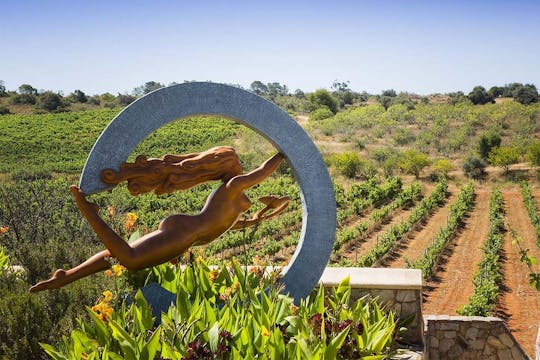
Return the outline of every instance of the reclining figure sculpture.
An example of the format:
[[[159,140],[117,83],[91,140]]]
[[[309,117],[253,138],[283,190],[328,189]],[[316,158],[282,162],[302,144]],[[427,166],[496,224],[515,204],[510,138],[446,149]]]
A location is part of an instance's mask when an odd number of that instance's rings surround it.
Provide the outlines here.
[[[210,194],[202,210],[197,215],[188,215],[178,214],[169,216],[160,223],[158,229],[143,236],[129,244],[111,229],[107,223],[99,216],[97,205],[88,201],[80,188],[71,185],[70,189],[80,210],[106,248],[72,269],[66,270],[58,269],[50,279],[38,283],[30,288],[31,292],[58,288],[84,277],[106,269],[112,265],[106,259],[112,256],[129,270],[138,270],[167,262],[179,256],[192,246],[206,244],[216,239],[228,230],[240,229],[257,224],[282,212],[289,205],[290,197],[265,196],[259,199],[266,206],[249,219],[240,220],[241,215],[250,208],[252,203],[245,193],[248,188],[258,184],[272,174],[279,166],[284,157],[280,152],[274,155],[253,171],[243,174],[239,158],[233,147],[219,146],[203,152],[184,155],[166,155],[161,159],[148,159],[144,156],[138,156],[134,163],[123,163],[118,171],[107,169],[101,172],[102,182],[113,185],[127,180],[129,193],[136,195],[153,191],[157,194],[163,194],[190,188],[212,180],[220,180],[221,184]]]

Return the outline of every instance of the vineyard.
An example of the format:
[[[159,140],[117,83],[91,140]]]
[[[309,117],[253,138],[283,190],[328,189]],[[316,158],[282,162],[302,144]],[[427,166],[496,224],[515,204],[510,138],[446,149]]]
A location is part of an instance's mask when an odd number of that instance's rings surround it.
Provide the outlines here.
[[[522,176],[518,184],[511,179],[478,181],[466,180],[462,174],[434,178],[424,174],[418,178],[404,174],[387,174],[384,168],[370,178],[345,178],[331,165],[336,197],[338,226],[330,266],[395,267],[421,269],[425,283],[423,314],[498,316],[504,319],[528,353],[532,354],[540,317],[540,295],[534,288],[535,263],[526,259],[540,259],[540,191],[534,176]],[[25,300],[18,308],[43,308],[51,318],[38,336],[46,337],[54,329],[71,329],[75,312],[71,303],[88,301],[113,283],[97,274],[99,281],[85,280],[57,294],[40,294],[31,299],[26,292],[28,285],[46,277],[58,266],[73,266],[102,247],[98,240],[81,218],[67,191],[68,185],[75,182],[86,156],[100,131],[118,110],[99,110],[72,114],[0,116],[0,229],[0,267],[6,253],[11,263],[24,266],[28,275],[24,282],[14,279],[1,284],[2,291],[8,290],[13,294],[0,298],[0,309]],[[433,154],[459,157],[482,131],[492,125],[504,128],[505,139],[522,140],[536,131],[525,132],[519,125],[534,123],[537,110],[512,104],[499,107],[418,107],[412,112],[398,106],[386,112],[378,106],[349,110],[316,124],[306,126],[325,156],[333,152],[329,138],[347,141],[364,131],[362,154],[383,142],[394,142],[398,137],[397,125],[414,135],[410,145],[421,147]],[[254,204],[246,218],[264,206],[257,199],[267,195],[291,196],[292,201],[284,213],[253,228],[229,232],[207,246],[193,249],[190,257],[203,256],[210,265],[234,259],[245,264],[285,265],[296,250],[302,224],[302,206],[298,189],[289,168],[283,165],[274,176],[247,192]],[[245,172],[255,168],[275,150],[256,134],[226,119],[195,118],[167,125],[146,139],[133,154],[144,153],[156,157],[168,153],[185,153],[223,144],[235,146],[239,150]],[[156,228],[160,220],[172,213],[192,214],[200,210],[215,184],[208,184],[180,193],[131,197],[124,185],[90,198],[100,206],[102,215],[118,233],[127,238],[135,232],[144,233]],[[126,213],[137,214],[136,230],[123,226]],[[64,315],[51,317],[55,306]],[[15,321],[15,315],[5,315],[6,321]],[[390,140],[383,137],[384,132],[390,134]],[[28,323],[38,321],[29,317]]]

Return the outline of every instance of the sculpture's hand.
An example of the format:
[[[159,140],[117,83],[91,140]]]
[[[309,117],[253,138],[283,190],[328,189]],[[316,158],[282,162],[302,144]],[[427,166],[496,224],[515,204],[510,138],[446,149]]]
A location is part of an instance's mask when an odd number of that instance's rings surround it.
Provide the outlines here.
[[[82,190],[77,186],[75,185],[71,185],[70,190],[74,198],[76,203],[83,214],[86,213],[92,212],[97,213],[99,210],[99,206],[86,200],[86,196]]]

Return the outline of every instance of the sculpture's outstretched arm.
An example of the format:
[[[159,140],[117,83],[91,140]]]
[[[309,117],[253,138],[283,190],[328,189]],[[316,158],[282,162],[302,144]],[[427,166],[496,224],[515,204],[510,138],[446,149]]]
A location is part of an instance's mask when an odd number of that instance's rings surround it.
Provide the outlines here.
[[[259,224],[263,221],[267,220],[276,216],[283,212],[288,206],[291,200],[289,196],[278,197],[274,196],[267,196],[259,199],[267,205],[255,214],[252,218],[244,220],[239,220],[228,230],[237,230],[242,229]],[[272,212],[268,213],[269,210],[273,210]]]
[[[231,179],[227,185],[229,187],[234,187],[240,190],[244,190],[255,185],[260,183],[274,172],[279,166],[281,162],[284,158],[284,154],[278,153],[267,160],[260,166],[256,169],[246,174],[236,176],[232,179]]]

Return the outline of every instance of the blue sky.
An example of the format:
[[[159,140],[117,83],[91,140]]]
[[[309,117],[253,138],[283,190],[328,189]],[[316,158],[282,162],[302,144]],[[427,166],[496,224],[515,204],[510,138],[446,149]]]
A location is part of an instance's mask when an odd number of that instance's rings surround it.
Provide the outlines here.
[[[533,83],[540,88],[540,1],[312,1],[100,1],[51,1],[0,1],[0,78],[9,90],[27,82],[37,88],[69,93],[78,88],[90,94],[107,92],[126,93],[150,79],[164,83],[192,80],[238,83],[246,87],[254,80],[284,83],[292,90],[299,88],[308,91],[330,86],[334,80],[349,81],[352,89],[374,93],[390,88],[424,94],[462,90],[468,93],[476,84],[488,87],[514,82]]]

